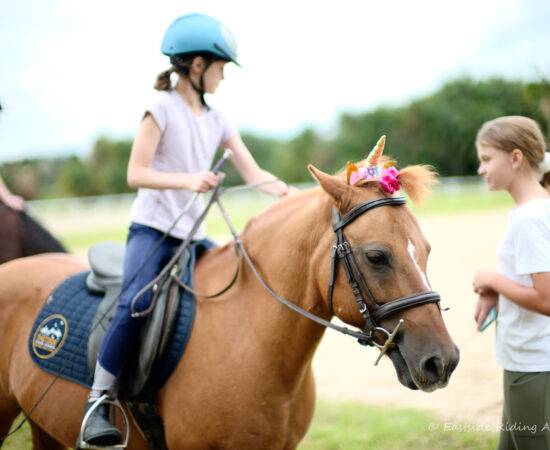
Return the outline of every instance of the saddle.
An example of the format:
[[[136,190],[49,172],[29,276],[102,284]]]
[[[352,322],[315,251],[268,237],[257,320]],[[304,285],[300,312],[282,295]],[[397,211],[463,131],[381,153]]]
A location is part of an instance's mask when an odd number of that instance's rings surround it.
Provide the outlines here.
[[[158,361],[165,351],[178,314],[178,306],[182,288],[176,280],[185,271],[190,259],[190,252],[186,250],[172,269],[158,284],[154,290],[152,308],[140,333],[138,350],[131,359],[121,375],[120,390],[120,398],[137,398],[143,391],[154,364]],[[107,328],[114,315],[122,287],[122,272],[125,249],[125,245],[117,242],[102,242],[89,249],[88,259],[92,269],[86,279],[86,286],[92,293],[105,296],[97,308],[92,325],[92,329],[88,341],[88,370],[92,379],[93,377],[101,343]]]

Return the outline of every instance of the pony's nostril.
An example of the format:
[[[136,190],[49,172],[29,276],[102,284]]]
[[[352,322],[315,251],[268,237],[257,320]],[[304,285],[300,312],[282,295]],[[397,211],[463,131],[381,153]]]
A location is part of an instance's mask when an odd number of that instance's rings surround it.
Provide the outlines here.
[[[439,357],[430,357],[423,361],[421,366],[422,372],[431,382],[436,382],[440,381],[443,375],[444,370],[443,369],[443,363]]]

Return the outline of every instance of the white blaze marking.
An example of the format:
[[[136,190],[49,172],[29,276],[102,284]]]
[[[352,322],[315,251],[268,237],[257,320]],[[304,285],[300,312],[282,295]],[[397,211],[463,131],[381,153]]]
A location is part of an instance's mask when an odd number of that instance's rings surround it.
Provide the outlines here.
[[[429,291],[430,288],[425,273],[423,272],[418,264],[416,256],[416,252],[414,244],[412,243],[410,239],[408,239],[408,242],[407,249],[411,258],[421,277],[424,284]]]

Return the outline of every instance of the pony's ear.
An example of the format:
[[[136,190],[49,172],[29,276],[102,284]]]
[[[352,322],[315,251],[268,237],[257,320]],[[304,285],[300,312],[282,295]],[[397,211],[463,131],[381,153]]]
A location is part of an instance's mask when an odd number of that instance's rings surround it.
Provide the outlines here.
[[[340,177],[332,176],[321,171],[309,163],[308,169],[313,176],[317,181],[325,192],[333,199],[340,211],[347,209],[347,205],[350,203],[353,191],[351,186],[347,185]]]

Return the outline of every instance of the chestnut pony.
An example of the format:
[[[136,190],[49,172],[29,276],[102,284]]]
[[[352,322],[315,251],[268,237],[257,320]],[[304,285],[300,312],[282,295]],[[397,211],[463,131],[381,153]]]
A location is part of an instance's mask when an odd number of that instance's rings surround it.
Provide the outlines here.
[[[16,258],[48,252],[66,252],[63,246],[39,223],[32,218],[24,211],[15,211],[0,201],[0,263],[2,263]]]
[[[156,403],[164,424],[167,446],[172,449],[247,448],[294,449],[306,434],[314,411],[315,393],[312,359],[325,331],[325,327],[297,313],[274,299],[261,285],[243,259],[240,275],[232,288],[214,300],[198,299],[195,322],[187,348],[175,371],[156,396]],[[30,417],[34,448],[51,450],[75,445],[88,392],[84,387],[60,378],[40,400],[54,377],[35,366],[29,355],[28,340],[33,322],[49,294],[66,277],[84,269],[76,259],[68,255],[49,254],[20,259],[0,265],[0,436],[5,435],[20,411],[28,412],[38,402]],[[349,187],[344,173],[331,176],[309,166],[320,185],[281,200],[250,221],[240,238],[259,274],[274,292],[327,322],[333,317],[327,299],[334,239],[332,208],[336,208],[342,216],[355,206],[371,200],[390,197],[377,182],[364,181]],[[425,274],[429,246],[412,211],[404,203],[376,208],[361,215],[345,227],[345,233],[359,269],[376,301],[381,305],[431,289]],[[395,340],[396,345],[387,352],[395,367],[399,381],[408,388],[429,392],[446,386],[458,360],[458,351],[446,329],[438,303],[430,302],[410,307],[387,316],[379,325],[391,331],[403,319]],[[232,278],[237,258],[231,244],[210,250],[197,263],[194,276],[195,287],[200,293],[217,292]],[[366,323],[341,267],[335,276],[332,300],[333,311],[343,322],[362,329]],[[411,199],[419,199],[434,175],[425,166],[411,166],[400,170],[399,182]],[[129,448],[140,449],[148,447],[132,423]],[[375,354],[369,349],[364,356],[374,359]],[[380,343],[386,338],[377,334],[374,340]],[[351,338],[349,345],[357,345]]]

